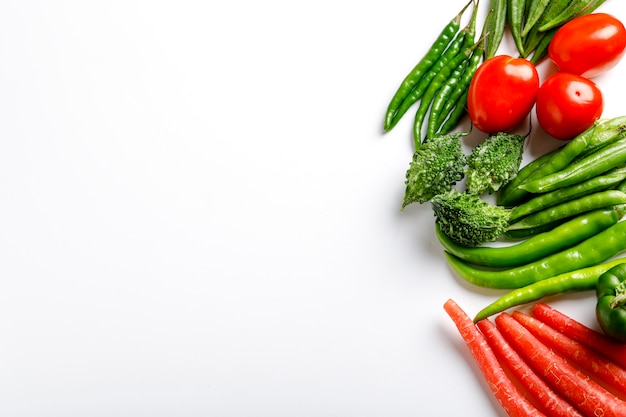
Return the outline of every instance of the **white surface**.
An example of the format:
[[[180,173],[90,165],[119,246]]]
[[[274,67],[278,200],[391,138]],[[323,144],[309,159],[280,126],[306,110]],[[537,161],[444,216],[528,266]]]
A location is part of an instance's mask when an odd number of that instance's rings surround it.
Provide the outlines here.
[[[498,294],[467,288],[448,270],[433,234],[433,217],[428,205],[399,210],[404,188],[404,175],[411,157],[410,115],[386,136],[380,132],[384,110],[398,84],[463,2],[448,0],[425,5],[417,1],[295,3],[284,1],[5,1],[0,8],[0,274],[0,370],[0,415],[14,417],[64,416],[379,417],[474,415],[502,416],[441,304],[451,297],[472,315]],[[605,94],[607,116],[625,114],[623,78],[626,64],[597,80]],[[553,302],[583,322],[593,325],[593,298],[584,294]],[[612,0],[601,8],[626,20],[626,5]],[[537,129],[528,156],[542,148]]]

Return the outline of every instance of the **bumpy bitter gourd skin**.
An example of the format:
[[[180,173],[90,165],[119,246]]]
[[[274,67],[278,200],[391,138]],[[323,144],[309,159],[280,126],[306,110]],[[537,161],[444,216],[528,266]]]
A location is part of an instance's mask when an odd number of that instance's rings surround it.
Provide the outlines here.
[[[413,158],[406,173],[405,183],[406,187],[402,210],[408,205],[416,202],[421,204],[431,200],[435,195],[447,192],[459,181],[463,178],[466,161],[466,157],[462,149],[461,134],[457,132],[433,138],[415,151]]]
[[[469,193],[480,194],[487,192],[492,193],[497,191],[516,177],[522,161],[525,140],[526,136],[515,135],[504,133],[499,133],[491,136],[473,148],[472,152],[467,158],[468,167],[466,170],[466,186]]]
[[[487,242],[495,241],[505,232],[509,222],[510,210],[503,207],[487,203],[477,195],[469,193],[461,193],[457,189],[453,189],[448,192],[435,196],[431,201],[437,224],[441,231],[458,244],[469,246],[475,246]]]

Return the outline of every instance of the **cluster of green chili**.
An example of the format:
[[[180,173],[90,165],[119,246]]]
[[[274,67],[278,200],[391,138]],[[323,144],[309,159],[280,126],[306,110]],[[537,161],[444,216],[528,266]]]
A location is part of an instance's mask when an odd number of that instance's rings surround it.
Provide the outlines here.
[[[478,0],[471,0],[444,28],[426,53],[403,80],[387,107],[384,123],[384,131],[390,131],[413,105],[419,101],[419,105],[414,119],[413,137],[415,148],[419,148],[424,140],[435,136],[449,133],[457,124],[466,111],[467,93],[471,79],[483,59],[484,43],[475,39],[477,18]],[[469,6],[473,6],[473,12],[470,20],[465,27],[461,28],[462,18]],[[423,124],[428,116],[426,137],[422,138]]]
[[[509,209],[509,223],[504,237],[522,239],[517,243],[509,243],[499,246],[468,246],[453,240],[437,228],[437,235],[444,249],[449,263],[459,276],[471,284],[483,287],[512,290],[476,315],[477,320],[507,309],[516,305],[540,299],[548,295],[593,289],[599,276],[614,264],[626,262],[626,257],[610,261],[626,250],[626,221],[621,220],[626,211],[626,117],[617,117],[599,122],[566,144],[528,164],[519,171],[517,177],[498,192],[498,207]]]
[[[494,18],[491,22],[486,49],[486,58],[494,56],[502,39],[505,28],[508,25],[511,34],[520,55],[536,64],[546,55],[550,41],[559,27],[577,17],[591,13],[601,5],[606,0],[491,0],[490,5]]]

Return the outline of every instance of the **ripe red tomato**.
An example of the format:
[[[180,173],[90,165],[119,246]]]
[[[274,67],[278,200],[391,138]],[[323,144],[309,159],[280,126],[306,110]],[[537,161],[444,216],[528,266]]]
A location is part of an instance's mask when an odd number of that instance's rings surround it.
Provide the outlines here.
[[[526,59],[516,58],[506,55],[500,55],[489,59],[482,63],[473,77],[469,87],[468,98],[468,112],[471,120],[475,127],[486,133],[492,133],[505,132],[517,126],[530,112],[534,104],[539,84],[539,77],[535,66]]]
[[[572,73],[588,78],[594,77],[614,67],[622,58],[626,50],[626,30],[623,24],[616,18],[606,13],[594,13],[576,18],[562,26],[555,34],[549,46],[548,55],[559,71]]]
[[[536,100],[536,112],[539,123],[544,130],[552,136],[561,140],[570,140],[587,129],[601,116],[603,109],[603,98],[601,92],[592,80],[573,74],[561,72],[553,75],[546,79],[539,89]]]

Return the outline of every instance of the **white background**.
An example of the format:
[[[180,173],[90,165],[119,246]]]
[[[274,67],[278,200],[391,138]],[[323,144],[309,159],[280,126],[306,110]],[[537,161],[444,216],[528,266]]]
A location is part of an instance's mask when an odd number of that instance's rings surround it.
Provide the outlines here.
[[[385,107],[401,80],[464,2],[377,1],[257,2],[153,1],[9,0],[0,2],[0,413],[8,417],[77,416],[366,417],[431,415],[503,416],[441,305],[453,297],[471,316],[501,293],[468,288],[448,269],[433,233],[434,219],[429,205],[411,206],[400,212],[406,170],[412,154],[410,113],[391,133],[381,134]],[[605,116],[624,115],[624,64],[596,80],[605,94]],[[594,295],[586,294],[553,300],[553,305],[594,327]],[[536,129],[528,144],[527,159],[557,144]],[[600,8],[626,20],[626,4],[609,0]],[[539,67],[542,77],[551,70],[547,62]]]

